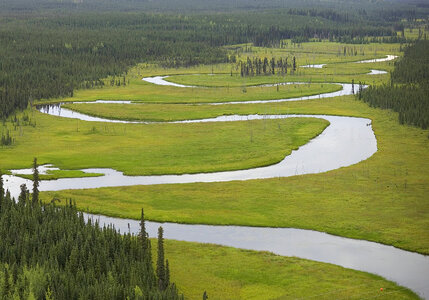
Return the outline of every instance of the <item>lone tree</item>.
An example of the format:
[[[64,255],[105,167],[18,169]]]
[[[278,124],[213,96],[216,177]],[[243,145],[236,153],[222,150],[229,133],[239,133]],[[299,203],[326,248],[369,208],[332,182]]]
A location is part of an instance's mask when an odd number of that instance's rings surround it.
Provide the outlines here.
[[[35,207],[39,201],[39,189],[38,191],[39,183],[39,175],[37,162],[37,158],[34,158],[33,165],[33,191],[32,202]]]

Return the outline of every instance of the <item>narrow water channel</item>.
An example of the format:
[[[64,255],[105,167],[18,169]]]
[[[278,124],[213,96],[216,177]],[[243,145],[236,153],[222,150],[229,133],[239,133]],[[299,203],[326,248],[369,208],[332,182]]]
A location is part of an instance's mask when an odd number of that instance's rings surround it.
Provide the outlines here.
[[[349,268],[377,274],[411,289],[424,298],[429,299],[429,256],[423,255],[368,241],[351,239],[330,235],[322,232],[289,228],[270,228],[235,226],[190,225],[184,224],[147,222],[147,229],[151,237],[155,237],[157,228],[163,225],[166,238],[187,241],[217,244],[251,250],[268,251],[281,255],[294,256],[338,265]],[[69,178],[40,182],[40,191],[55,191],[59,190],[121,186],[200,182],[212,182],[283,177],[324,172],[357,163],[370,157],[377,151],[377,142],[369,119],[334,116],[310,115],[235,115],[199,120],[176,121],[170,123],[225,122],[298,117],[312,117],[326,119],[331,123],[323,133],[295,151],[278,163],[270,166],[238,171],[193,174],[148,176],[125,176],[121,172],[110,169],[85,169],[84,172],[103,173],[103,177]],[[58,105],[38,108],[42,112],[61,117],[74,118],[86,121],[132,123],[136,122],[113,120],[93,117],[62,108]],[[102,224],[112,224],[122,232],[138,233],[139,228],[138,221],[85,214],[87,218],[97,219]],[[262,101],[250,101],[244,103],[258,103],[305,100],[351,94],[351,85],[342,84],[342,91],[298,98]],[[26,184],[31,188],[31,181],[12,175],[3,175],[5,186],[15,198],[19,193],[19,185]],[[152,83],[164,85],[172,83],[164,80],[164,75],[153,79]],[[12,170],[22,175],[31,170]],[[121,103],[131,104],[128,100]]]

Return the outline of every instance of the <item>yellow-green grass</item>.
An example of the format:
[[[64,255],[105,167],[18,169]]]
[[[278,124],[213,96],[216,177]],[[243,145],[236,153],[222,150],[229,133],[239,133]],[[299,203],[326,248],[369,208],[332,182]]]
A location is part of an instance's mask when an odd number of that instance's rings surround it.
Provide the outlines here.
[[[379,44],[357,45],[326,42],[318,42],[302,43],[299,47],[291,45],[290,40],[287,48],[268,48],[252,47],[252,52],[240,53],[240,60],[245,60],[247,56],[272,57],[296,56],[298,65],[328,63],[324,69],[306,68],[298,68],[294,75],[278,76],[264,76],[242,79],[238,76],[240,71],[236,63],[195,66],[191,68],[163,68],[153,65],[144,63],[131,68],[126,75],[127,86],[110,87],[110,78],[105,79],[105,87],[101,88],[75,91],[74,97],[45,100],[42,102],[77,101],[86,101],[102,99],[109,100],[132,100],[156,103],[184,103],[259,100],[276,99],[315,94],[316,90],[316,84],[308,88],[302,87],[295,87],[299,92],[289,87],[280,87],[278,92],[276,87],[262,88],[247,88],[244,94],[242,86],[257,84],[285,82],[343,82],[360,81],[372,84],[378,84],[388,79],[388,75],[365,75],[371,69],[380,69],[390,71],[394,62],[355,64],[350,62],[383,57],[388,54],[400,55],[399,50],[399,44]],[[199,79],[194,78],[188,83],[210,86],[222,85],[230,88],[224,89],[187,89],[168,86],[159,86],[140,80],[144,77],[160,75],[195,74],[211,74],[209,73],[228,74],[220,83],[212,82],[213,78]],[[338,55],[338,51],[342,50],[344,46],[358,49],[359,55]],[[339,87],[325,85],[317,90],[322,93]],[[232,80],[228,76],[231,72],[239,78]],[[236,54],[236,51],[229,50],[230,54]],[[229,46],[233,48],[237,46]]]
[[[429,146],[428,131],[398,124],[396,113],[389,111],[370,108],[365,104],[356,100],[352,96],[309,101],[253,105],[234,105],[235,113],[313,113],[357,116],[371,118],[378,143],[378,152],[367,160],[352,166],[320,174],[262,180],[242,181],[218,183],[203,183],[105,188],[90,190],[78,190],[44,193],[43,198],[50,199],[54,196],[75,199],[79,209],[107,215],[139,219],[139,208],[144,207],[148,219],[152,220],[191,223],[218,224],[231,224],[257,226],[290,227],[312,229],[348,237],[375,241],[422,253],[429,254],[429,167],[428,152]]]
[[[103,174],[99,173],[86,173],[80,170],[49,170],[44,174],[39,174],[39,179],[42,180],[52,180],[62,178],[73,178],[92,177],[96,177],[103,176]],[[18,174],[17,176],[28,179],[32,180],[33,179],[33,175]]]
[[[330,92],[341,90],[341,86],[329,84],[306,84],[288,85],[276,87],[248,87],[244,89],[240,87],[228,88],[185,88],[170,86],[160,86],[140,80],[125,87],[108,87],[96,89],[82,90],[77,91],[73,98],[53,99],[48,102],[88,101],[101,99],[106,100],[133,100],[148,103],[197,103],[220,102],[237,101],[266,100],[288,98],[298,97]]]
[[[130,175],[174,174],[208,172],[253,168],[259,166],[269,165],[280,161],[293,150],[306,143],[319,134],[329,125],[328,121],[311,118],[302,119],[262,120],[235,122],[221,122],[182,124],[127,124],[86,122],[73,119],[61,118],[35,112],[32,120],[37,123],[36,127],[29,126],[13,131],[13,125],[8,125],[16,141],[13,146],[3,147],[0,152],[0,165],[2,169],[12,169],[30,167],[33,157],[37,157],[40,164],[50,163],[64,170],[95,167],[116,169]]]
[[[275,85],[286,82],[317,83],[351,83],[353,79],[356,84],[360,81],[368,83],[379,82],[388,78],[389,74],[370,75],[366,74],[371,71],[363,68],[362,73],[354,73],[353,69],[347,70],[348,73],[343,74],[331,67],[326,68],[310,70],[306,68],[300,68],[294,75],[290,74],[283,76],[279,74],[273,75],[248,76],[243,77],[238,74],[217,74],[213,75],[207,74],[202,74],[197,76],[193,75],[177,75],[166,78],[167,81],[187,85],[219,87],[239,87],[270,84]],[[324,93],[322,89],[320,93]],[[298,86],[292,85],[296,88]]]
[[[267,252],[250,251],[207,244],[201,244],[166,240],[165,245],[166,257],[169,261],[171,273],[171,281],[175,282],[180,292],[184,293],[186,299],[201,299],[204,291],[206,291],[210,299],[247,299],[309,299],[362,299],[373,298],[382,299],[419,299],[414,293],[406,289],[375,275],[343,268],[338,266],[291,257],[278,256]],[[156,258],[156,240],[152,240],[153,254]]]
[[[212,118],[223,115],[231,115],[238,114],[242,115],[259,114],[308,114],[312,115],[319,114],[342,115],[353,116],[359,117],[362,116],[361,109],[357,110],[354,108],[358,101],[347,101],[355,98],[353,96],[340,98],[324,98],[311,100],[274,103],[242,104],[207,105],[185,104],[136,104],[132,105],[128,104],[117,104],[113,103],[103,104],[91,104],[81,103],[65,104],[63,107],[67,108],[90,115],[110,119],[149,121],[159,121],[157,122]],[[352,106],[344,105],[344,99],[348,100],[345,102],[354,105]],[[369,112],[364,114],[365,117],[371,117]]]
[[[381,58],[389,54],[398,54],[401,46],[397,44],[374,43],[357,45],[358,44],[346,44],[326,41],[320,42],[309,42],[294,44],[289,40],[285,40],[285,44],[283,48],[277,48],[255,47],[250,44],[246,45],[235,45],[225,47],[228,49],[242,48],[237,50],[230,50],[230,54],[236,54],[240,60],[245,60],[247,56],[251,57],[268,58],[274,57],[278,58],[283,57],[289,57],[289,64],[294,55],[298,65],[329,63],[337,63],[352,62],[374,58]],[[344,54],[344,47],[348,48],[345,56]],[[355,49],[357,53],[355,56]],[[245,51],[246,49],[250,51]]]

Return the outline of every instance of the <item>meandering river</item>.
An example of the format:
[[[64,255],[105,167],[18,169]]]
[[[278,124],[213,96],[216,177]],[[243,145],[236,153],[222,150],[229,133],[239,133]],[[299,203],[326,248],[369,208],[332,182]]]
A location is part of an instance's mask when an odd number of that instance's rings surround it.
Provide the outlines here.
[[[212,243],[246,249],[270,251],[277,254],[300,257],[317,261],[331,263],[345,267],[377,274],[412,289],[422,297],[429,299],[429,257],[388,246],[362,240],[349,239],[315,231],[289,228],[264,228],[240,226],[218,226],[147,222],[147,228],[150,236],[155,237],[158,226],[164,226],[166,238],[193,242]],[[78,178],[67,178],[40,182],[40,190],[44,191],[121,186],[200,182],[212,182],[283,177],[323,172],[355,164],[372,156],[377,150],[377,142],[369,119],[337,116],[309,115],[233,115],[200,120],[175,121],[170,123],[226,122],[297,117],[310,117],[326,119],[331,123],[321,134],[276,164],[252,169],[222,172],[176,175],[142,176],[125,176],[121,172],[110,169],[86,169],[82,171],[105,174],[100,177]],[[115,120],[93,117],[66,109],[59,105],[40,107],[40,111],[54,116],[79,119],[85,121],[131,123],[149,123]],[[341,84],[341,91],[305,97],[261,101],[208,103],[210,105],[245,103],[262,103],[306,100],[352,94],[351,84]],[[113,224],[122,232],[138,233],[138,221],[86,214],[86,218],[96,218],[103,224]],[[31,181],[12,175],[3,175],[5,186],[16,197],[19,193],[19,185],[26,184],[31,188]],[[166,75],[142,79],[155,84],[182,87],[191,87],[165,81]],[[12,170],[13,173],[26,174],[31,170]],[[389,55],[384,61],[395,58]],[[383,61],[379,59],[361,62]],[[131,104],[128,100],[119,102]],[[47,168],[41,168],[42,173]]]

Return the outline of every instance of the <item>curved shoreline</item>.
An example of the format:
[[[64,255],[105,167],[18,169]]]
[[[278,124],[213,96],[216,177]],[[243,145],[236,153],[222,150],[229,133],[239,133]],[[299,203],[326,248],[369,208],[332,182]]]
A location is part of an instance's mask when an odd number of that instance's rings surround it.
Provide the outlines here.
[[[339,116],[309,115],[229,115],[209,119],[162,122],[174,124],[222,122],[230,122],[254,120],[263,120],[305,117],[319,118],[327,120],[330,124],[323,132],[306,144],[295,150],[278,163],[272,165],[242,170],[176,175],[127,176],[122,173],[112,169],[101,169],[94,168],[81,170],[90,173],[101,173],[106,175],[99,177],[75,178],[65,178],[47,181],[40,181],[39,191],[55,191],[65,189],[78,189],[119,186],[142,185],[202,182],[221,182],[237,180],[265,179],[269,178],[284,177],[324,172],[355,164],[372,156],[377,150],[377,142],[369,119]],[[31,181],[24,181],[12,175],[4,175],[5,187],[10,190],[12,195],[17,196],[19,192],[19,186],[24,183],[31,185]],[[124,121],[121,123],[133,123]]]
[[[245,249],[269,251],[281,255],[290,255],[335,264],[349,268],[374,273],[408,287],[417,292],[423,297],[429,298],[429,287],[425,279],[429,276],[429,256],[427,256],[372,242],[339,237],[316,231],[286,228],[271,228],[236,226],[194,225],[167,223],[147,222],[151,236],[155,236],[154,229],[162,224],[166,230],[166,238],[207,243],[213,243]],[[333,169],[353,164],[347,155],[355,155],[357,151],[363,157],[360,161],[369,157],[377,150],[376,140],[368,119],[336,116],[304,115],[253,115],[243,116],[233,115],[207,119],[169,122],[177,123],[241,121],[256,119],[269,119],[293,117],[315,117],[327,119],[331,124],[323,133],[285,158],[282,162],[271,166],[252,169],[227,172],[175,175],[147,176],[125,176],[121,173],[110,169],[86,169],[87,172],[100,171],[107,175],[100,177],[108,180],[103,184],[119,184],[106,186],[113,186],[199,182],[211,182],[216,181],[209,175],[220,176],[220,181],[241,180],[281,177],[324,172],[319,164],[328,161],[325,156],[314,158],[315,153],[321,156],[321,152],[314,152],[314,146],[324,148],[327,155],[332,155],[337,163],[344,151],[343,164]],[[138,228],[138,221],[87,214],[87,217],[94,217],[107,224],[112,223],[123,232],[127,232],[128,225]],[[323,140],[326,135],[339,138],[352,137],[345,144],[351,149],[338,149],[338,144]],[[61,190],[65,186],[72,190],[75,179],[58,179],[54,184],[65,185],[55,190]],[[289,157],[297,158],[304,153],[301,167],[297,162],[295,170],[285,163]],[[84,182],[77,183],[76,188],[85,188],[85,184],[90,188],[103,186],[92,186],[92,178],[84,178]],[[360,124],[354,124],[358,130],[347,131],[339,120],[346,120],[349,125],[355,121]],[[97,118],[89,121],[132,123],[148,123]],[[18,186],[19,182],[13,182],[16,176],[4,175],[6,184]],[[211,105],[246,103],[267,103],[267,101],[246,101],[248,102],[205,103]],[[315,165],[310,168],[303,163],[309,163],[307,155],[313,156]],[[46,182],[42,180],[40,190],[53,190]],[[267,100],[271,102],[309,100],[302,98],[294,100],[287,99]],[[365,137],[353,135],[357,132],[366,132]],[[291,175],[282,175],[285,173],[272,173],[276,168],[282,172],[286,172]],[[367,141],[368,147],[362,152],[363,141]],[[126,177],[126,184],[117,182],[122,177]],[[322,98],[320,94],[312,99]],[[176,182],[180,176],[184,180]],[[191,181],[196,178],[202,181]],[[19,178],[26,184],[25,179]],[[136,179],[138,183],[131,180]]]
[[[157,237],[157,227],[162,226],[165,233],[165,238],[193,242],[217,244],[243,249],[259,251],[266,251],[285,256],[294,256],[321,262],[333,264],[352,269],[376,274],[407,287],[417,292],[421,297],[428,298],[429,288],[425,280],[429,271],[429,257],[417,253],[405,251],[391,246],[368,241],[346,238],[312,230],[289,228],[276,228],[236,226],[203,225],[155,222],[145,221],[146,229],[150,237]],[[137,235],[139,228],[139,220],[114,218],[84,213],[86,219],[98,220],[101,226],[112,224],[122,232],[130,232]]]

